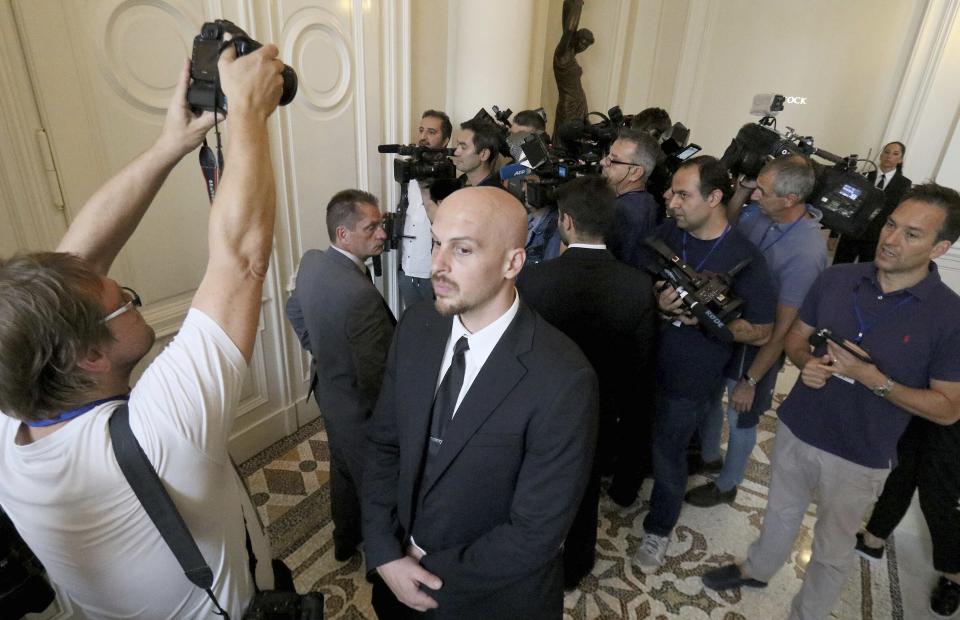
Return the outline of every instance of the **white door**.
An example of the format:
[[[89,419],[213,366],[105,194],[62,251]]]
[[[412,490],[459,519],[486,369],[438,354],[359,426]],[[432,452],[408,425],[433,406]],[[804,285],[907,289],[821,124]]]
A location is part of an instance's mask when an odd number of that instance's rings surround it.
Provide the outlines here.
[[[307,364],[282,312],[301,252],[326,245],[323,208],[333,192],[350,186],[380,191],[380,175],[374,154],[383,111],[380,106],[380,14],[363,1],[305,0],[298,2],[167,0],[12,0],[23,51],[58,173],[68,219],[72,217],[99,185],[156,139],[168,101],[202,22],[227,17],[258,40],[278,43],[282,58],[296,69],[301,79],[297,99],[270,120],[271,143],[279,200],[276,247],[265,287],[260,331],[230,447],[237,460],[248,458],[316,415],[315,408],[297,406],[306,392]],[[143,314],[157,332],[158,340],[152,356],[176,334],[203,273],[207,255],[206,231],[209,207],[195,154],[189,155],[174,169],[141,225],[115,263],[111,277],[139,292],[145,303]]]

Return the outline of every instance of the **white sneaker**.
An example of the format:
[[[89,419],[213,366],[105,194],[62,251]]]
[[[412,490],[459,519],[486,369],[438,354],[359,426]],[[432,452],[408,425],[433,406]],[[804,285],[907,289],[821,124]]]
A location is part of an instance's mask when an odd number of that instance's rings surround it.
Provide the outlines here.
[[[634,565],[645,571],[654,571],[663,565],[665,554],[669,544],[669,537],[664,537],[658,536],[645,532],[641,539],[639,547],[632,561]]]

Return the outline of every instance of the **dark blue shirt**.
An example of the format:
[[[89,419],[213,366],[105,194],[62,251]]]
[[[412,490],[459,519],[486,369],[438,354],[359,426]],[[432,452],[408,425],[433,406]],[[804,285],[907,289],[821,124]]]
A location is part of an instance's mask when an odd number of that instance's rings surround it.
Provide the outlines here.
[[[900,385],[927,390],[931,379],[960,382],[960,298],[941,281],[935,264],[931,262],[928,276],[914,287],[884,295],[876,279],[876,270],[872,262],[838,265],[826,270],[811,288],[799,312],[799,319],[816,329],[829,328],[836,336],[856,342],[859,334],[863,334],[860,346],[868,352],[878,369]],[[871,388],[832,376],[821,389],[808,388],[799,379],[778,411],[779,417],[799,439],[820,449],[866,467],[887,468],[895,462],[897,443],[911,417],[908,412],[872,393]],[[813,354],[823,356],[826,347],[819,347]]]
[[[684,257],[684,236],[686,236],[686,262],[693,270],[702,263],[701,271],[725,273],[748,257],[751,262],[736,275],[731,291],[733,295],[744,300],[742,318],[753,324],[772,324],[775,318],[777,299],[772,280],[764,258],[754,245],[736,229],[731,229],[718,244],[716,239],[700,240],[677,228],[673,220],[668,220],[655,231],[654,236],[664,241],[679,256]],[[724,343],[709,335],[699,326],[675,326],[673,322],[663,321],[657,367],[658,387],[668,396],[696,399],[706,399],[716,395],[723,383],[723,370],[733,351],[734,345]]]
[[[613,224],[606,238],[606,244],[609,251],[620,261],[641,269],[646,259],[643,240],[653,233],[656,227],[658,205],[650,193],[642,190],[638,190],[625,193],[617,197],[615,207]]]

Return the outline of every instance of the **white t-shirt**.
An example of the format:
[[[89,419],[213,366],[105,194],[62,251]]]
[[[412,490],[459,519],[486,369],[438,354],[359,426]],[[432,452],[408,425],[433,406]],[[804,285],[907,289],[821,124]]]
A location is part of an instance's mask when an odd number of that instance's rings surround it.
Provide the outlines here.
[[[215,618],[207,595],[189,582],[124,478],[114,455],[108,429],[109,415],[122,401],[111,401],[73,420],[56,432],[26,446],[14,443],[21,422],[0,414],[0,503],[54,582],[66,592],[81,618]],[[129,396],[130,426],[182,515],[214,575],[213,593],[233,618],[240,619],[254,592],[246,552],[240,481],[227,454],[227,442],[247,366],[237,347],[215,322],[197,309],[191,309],[179,333],[143,374]]]
[[[406,276],[421,278],[429,278],[431,274],[431,251],[432,247],[431,224],[424,204],[421,190],[416,180],[411,180],[408,185],[408,206],[404,223],[401,257],[401,268]]]

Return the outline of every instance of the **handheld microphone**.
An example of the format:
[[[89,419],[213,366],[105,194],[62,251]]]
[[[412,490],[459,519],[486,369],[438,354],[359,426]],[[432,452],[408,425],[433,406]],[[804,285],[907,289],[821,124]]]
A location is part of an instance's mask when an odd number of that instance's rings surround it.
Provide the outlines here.
[[[534,171],[526,165],[518,163],[509,164],[500,168],[499,175],[501,180],[507,180],[524,177],[534,174]]]

